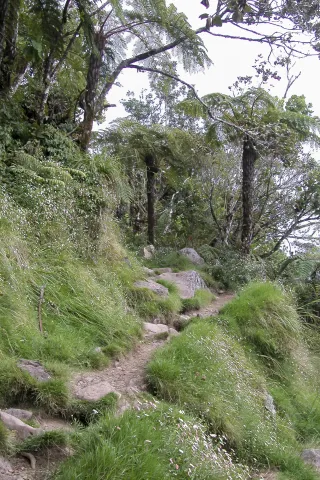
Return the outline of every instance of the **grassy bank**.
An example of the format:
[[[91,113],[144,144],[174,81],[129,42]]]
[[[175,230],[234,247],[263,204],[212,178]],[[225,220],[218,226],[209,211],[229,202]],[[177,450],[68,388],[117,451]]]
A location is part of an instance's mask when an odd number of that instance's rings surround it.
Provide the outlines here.
[[[76,455],[63,465],[55,477],[56,480],[67,480],[74,478],[82,480],[103,478],[105,480],[138,480],[145,479],[154,480],[174,478],[181,479],[190,478],[200,480],[240,480],[248,478],[248,471],[246,467],[233,463],[231,456],[222,446],[222,439],[218,438],[212,439],[206,432],[206,428],[198,419],[187,414],[180,409],[162,402],[152,401],[144,402],[141,409],[128,411],[120,418],[106,417],[97,424],[78,434],[74,441],[76,445]]]
[[[235,300],[225,307],[220,317],[212,319],[196,321],[189,325],[183,333],[155,355],[148,368],[149,383],[154,393],[160,398],[176,404],[203,419],[213,434],[225,435],[227,447],[233,449],[241,461],[255,468],[262,468],[270,465],[286,473],[288,478],[303,479],[318,478],[314,472],[303,464],[299,457],[303,442],[315,441],[315,433],[320,427],[318,413],[320,405],[317,395],[316,378],[311,367],[305,368],[308,354],[301,335],[301,327],[290,297],[273,284],[251,284]],[[266,393],[273,394],[277,412],[274,416],[266,408]]]
[[[70,369],[97,368],[107,365],[112,354],[127,351],[139,337],[141,330],[141,321],[136,313],[128,307],[128,291],[133,282],[142,275],[140,267],[133,257],[128,263],[128,254],[120,244],[116,230],[111,221],[108,225],[108,232],[100,237],[100,243],[93,249],[94,255],[85,255],[79,245],[73,244],[62,220],[56,224],[49,222],[51,230],[43,239],[48,224],[36,225],[29,222],[29,213],[3,197],[0,201],[0,349],[0,407],[28,399],[51,410],[57,410],[68,403],[66,382]],[[46,383],[39,383],[17,367],[17,361],[21,358],[41,361],[52,375],[52,379]],[[83,246],[89,241],[89,237],[83,237]]]

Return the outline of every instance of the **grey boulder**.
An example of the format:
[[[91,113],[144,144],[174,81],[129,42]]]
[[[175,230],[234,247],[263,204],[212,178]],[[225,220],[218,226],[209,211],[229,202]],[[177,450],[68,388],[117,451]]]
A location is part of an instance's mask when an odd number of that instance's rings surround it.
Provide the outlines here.
[[[139,281],[135,282],[134,286],[138,288],[144,288],[148,289],[158,295],[163,297],[167,297],[168,295],[168,289],[162,285],[150,279],[146,279],[148,280]]]
[[[186,257],[193,263],[196,265],[202,265],[205,263],[203,258],[192,248],[184,248],[179,251],[179,253],[182,255]]]
[[[317,471],[320,471],[320,449],[306,449],[302,452],[301,456],[305,463],[311,464],[315,467]]]
[[[169,272],[161,274],[158,278],[169,281],[173,283],[177,286],[179,292],[179,296],[183,299],[193,298],[196,290],[203,289],[207,288],[205,283],[201,277],[198,272],[192,270],[175,273],[171,273]]]
[[[18,367],[23,370],[29,373],[30,377],[31,376],[39,382],[45,382],[51,379],[52,378],[50,374],[45,369],[42,364],[36,361],[24,359],[21,359],[18,363]]]

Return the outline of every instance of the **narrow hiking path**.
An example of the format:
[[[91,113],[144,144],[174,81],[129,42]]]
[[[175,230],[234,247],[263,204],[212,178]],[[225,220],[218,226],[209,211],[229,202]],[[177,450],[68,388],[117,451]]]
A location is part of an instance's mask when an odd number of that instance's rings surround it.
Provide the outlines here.
[[[142,341],[127,355],[113,362],[110,366],[103,370],[99,371],[93,371],[76,374],[70,382],[71,391],[74,396],[81,399],[90,400],[96,400],[111,392],[117,393],[122,399],[122,405],[119,409],[124,409],[126,404],[126,399],[129,400],[138,393],[145,391],[147,388],[145,376],[145,369],[147,364],[151,358],[154,351],[164,345],[167,339],[157,339],[158,333],[153,334],[146,333]],[[225,293],[217,297],[210,305],[199,310],[188,312],[188,318],[199,317],[203,318],[216,315],[223,306],[233,298],[233,294]],[[170,332],[168,338],[171,337]]]
[[[70,391],[74,397],[91,401],[97,400],[111,392],[116,392],[119,396],[117,415],[121,415],[127,408],[139,406],[138,394],[147,390],[145,371],[147,365],[155,351],[166,343],[172,336],[179,333],[165,325],[157,324],[144,324],[149,327],[145,331],[144,337],[138,345],[126,355],[115,361],[108,367],[100,371],[96,370],[74,374],[70,382]],[[36,462],[35,470],[31,467],[28,459],[23,456],[19,455],[6,459],[0,456],[0,480],[48,480],[59,464],[72,454],[69,448],[56,446],[46,449],[42,452],[34,452],[34,458]],[[233,298],[232,294],[226,293],[220,295],[208,306],[201,309],[188,312],[188,318],[199,317],[203,318],[216,315],[223,306]],[[61,419],[34,412],[34,418],[43,430],[72,430],[71,424]]]

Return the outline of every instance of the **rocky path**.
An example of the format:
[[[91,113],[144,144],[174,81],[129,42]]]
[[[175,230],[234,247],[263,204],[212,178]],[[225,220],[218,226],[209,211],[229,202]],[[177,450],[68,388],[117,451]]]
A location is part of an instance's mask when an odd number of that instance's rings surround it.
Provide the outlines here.
[[[119,395],[119,404],[118,415],[137,403],[137,394],[147,390],[145,374],[145,369],[155,350],[161,347],[174,335],[178,335],[177,331],[165,325],[145,323],[145,333],[143,339],[131,352],[112,363],[109,367],[103,370],[75,374],[70,383],[70,390],[74,397],[91,401],[96,400],[113,391]],[[0,480],[46,480],[50,478],[52,472],[70,453],[67,448],[54,447],[36,455],[36,469],[32,469],[28,460],[21,455],[6,459],[0,456]],[[188,312],[188,318],[197,317],[206,317],[216,315],[223,305],[232,299],[232,294],[222,294],[215,299],[211,305],[196,311]],[[34,415],[36,420],[42,430],[71,429],[70,424],[59,419],[52,418],[42,415]]]
[[[149,325],[152,330],[152,324],[145,324],[147,328],[144,338],[137,347],[126,356],[124,356],[105,369],[100,371],[94,371],[76,374],[72,380],[70,386],[73,395],[78,398],[88,400],[96,400],[111,392],[117,393],[121,399],[122,409],[126,399],[129,401],[136,394],[146,390],[145,373],[145,367],[151,358],[154,351],[162,346],[168,340],[165,338],[159,339],[158,337],[167,330],[169,338],[178,332],[163,325],[154,325],[154,332],[149,330]],[[212,302],[212,304],[202,309],[188,313],[188,318],[198,316],[203,318],[209,316],[216,315],[223,305],[232,299],[232,294],[222,294]]]
[[[199,310],[195,310],[186,314],[190,317],[198,316],[202,318],[213,316],[217,315],[224,305],[230,301],[234,298],[234,294],[228,293],[224,293],[220,295],[209,305]]]

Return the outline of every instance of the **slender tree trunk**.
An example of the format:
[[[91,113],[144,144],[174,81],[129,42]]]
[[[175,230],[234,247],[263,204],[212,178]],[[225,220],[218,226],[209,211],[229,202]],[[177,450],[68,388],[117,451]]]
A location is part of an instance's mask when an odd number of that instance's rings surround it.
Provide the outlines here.
[[[1,0],[0,3],[0,66],[1,66],[3,55],[3,49],[5,42],[5,33],[6,17],[8,9],[9,4],[9,0]]]
[[[103,51],[105,47],[106,39],[104,34],[101,32],[95,34],[95,49],[91,52],[88,69],[84,102],[84,117],[81,128],[81,132],[79,141],[81,149],[84,151],[88,150],[90,140],[95,116],[95,108],[97,97],[97,92],[103,58]]]
[[[155,240],[155,176],[158,170],[156,164],[155,159],[153,155],[145,155],[145,161],[147,168],[147,207],[148,229],[148,242],[153,245]]]
[[[7,6],[5,23],[2,35],[4,34],[2,53],[2,58],[0,70],[0,92],[5,95],[9,92],[14,71],[14,64],[16,56],[16,45],[18,29],[18,24],[20,4],[20,0],[11,0]],[[0,7],[1,11],[4,8]]]
[[[21,84],[25,76],[25,74],[29,66],[29,62],[25,60],[19,58],[18,60],[19,64],[19,68],[16,72],[15,77],[12,83],[11,88],[11,95],[14,95]]]
[[[244,254],[249,254],[252,238],[253,218],[252,220],[253,206],[254,183],[255,163],[258,157],[258,155],[253,140],[246,134],[243,144],[242,165],[242,229],[241,234],[242,250]]]

